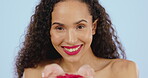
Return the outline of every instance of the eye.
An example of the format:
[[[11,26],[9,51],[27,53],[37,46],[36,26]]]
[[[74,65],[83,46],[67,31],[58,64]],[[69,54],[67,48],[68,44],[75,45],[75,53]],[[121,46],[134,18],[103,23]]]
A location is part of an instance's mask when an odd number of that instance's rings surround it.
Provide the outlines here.
[[[83,25],[79,25],[78,24],[77,29],[82,29],[86,27]]]
[[[64,30],[64,28],[60,26],[55,27],[56,30]]]

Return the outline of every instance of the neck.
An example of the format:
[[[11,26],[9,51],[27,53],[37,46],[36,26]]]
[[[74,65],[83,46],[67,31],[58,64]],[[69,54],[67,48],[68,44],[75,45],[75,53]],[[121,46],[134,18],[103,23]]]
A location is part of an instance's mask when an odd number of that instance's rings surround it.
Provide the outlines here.
[[[91,66],[93,69],[95,65],[96,66],[95,64],[98,64],[98,60],[99,58],[94,55],[91,49],[89,49],[88,52],[87,52],[79,59],[77,60],[79,61],[71,61],[73,62],[69,61],[68,61],[64,59],[62,59],[60,64],[64,71],[68,73],[76,73],[81,66],[86,64]]]

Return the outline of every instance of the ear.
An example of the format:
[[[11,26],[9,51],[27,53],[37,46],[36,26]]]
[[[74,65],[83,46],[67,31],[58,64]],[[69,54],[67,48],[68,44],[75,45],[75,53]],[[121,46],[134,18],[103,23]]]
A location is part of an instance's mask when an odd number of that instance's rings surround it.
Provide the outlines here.
[[[97,19],[93,22],[92,31],[93,36],[96,32],[97,24],[98,19]]]

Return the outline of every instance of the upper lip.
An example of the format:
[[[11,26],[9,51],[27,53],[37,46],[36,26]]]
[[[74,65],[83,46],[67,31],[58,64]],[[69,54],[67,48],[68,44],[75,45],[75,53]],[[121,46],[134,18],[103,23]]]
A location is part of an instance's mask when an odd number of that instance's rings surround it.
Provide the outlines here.
[[[71,49],[76,48],[82,45],[75,45],[73,46],[62,46],[62,48],[64,48]]]

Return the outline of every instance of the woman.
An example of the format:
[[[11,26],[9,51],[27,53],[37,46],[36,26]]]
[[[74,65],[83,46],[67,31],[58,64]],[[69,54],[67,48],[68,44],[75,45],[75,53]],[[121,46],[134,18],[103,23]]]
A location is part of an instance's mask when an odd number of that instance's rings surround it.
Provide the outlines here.
[[[46,68],[48,68],[49,65],[51,69],[53,68],[50,65],[55,64],[63,71],[67,73],[76,73],[83,65],[87,65],[94,70],[94,74],[93,77],[96,78],[137,78],[137,72],[136,65],[133,61],[125,60],[125,54],[112,26],[112,24],[107,13],[106,14],[105,9],[101,6],[97,0],[41,0],[41,2],[37,6],[34,14],[31,19],[30,25],[29,25],[27,33],[25,37],[25,40],[17,58],[16,65],[18,78],[24,77],[25,78],[41,78],[42,74],[42,72],[47,74],[43,77],[48,78],[53,78],[49,75],[51,71],[52,72],[49,68],[49,71],[45,72]]]

